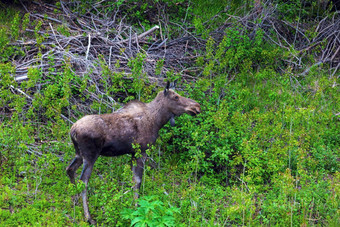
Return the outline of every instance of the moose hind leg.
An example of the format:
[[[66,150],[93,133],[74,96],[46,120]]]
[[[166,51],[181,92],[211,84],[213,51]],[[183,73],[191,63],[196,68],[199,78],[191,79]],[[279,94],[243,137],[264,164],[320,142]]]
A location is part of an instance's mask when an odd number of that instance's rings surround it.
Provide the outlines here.
[[[72,161],[70,165],[66,168],[66,171],[72,183],[75,184],[75,173],[76,171],[80,166],[83,162],[82,158],[78,155],[76,155],[76,156]]]
[[[82,191],[81,196],[82,196],[84,213],[86,220],[91,224],[95,225],[96,223],[91,217],[88,206],[87,193],[88,182],[93,169],[94,163],[96,159],[96,158],[93,160],[89,161],[85,159],[84,160],[84,164],[80,179],[85,183],[85,189]]]
[[[134,188],[133,186],[134,192],[134,198],[137,199],[138,199],[139,195],[138,193],[141,185],[144,169],[144,165],[146,158],[145,156],[142,157],[137,159],[136,162],[136,166],[132,166],[133,176],[133,180],[135,183]]]

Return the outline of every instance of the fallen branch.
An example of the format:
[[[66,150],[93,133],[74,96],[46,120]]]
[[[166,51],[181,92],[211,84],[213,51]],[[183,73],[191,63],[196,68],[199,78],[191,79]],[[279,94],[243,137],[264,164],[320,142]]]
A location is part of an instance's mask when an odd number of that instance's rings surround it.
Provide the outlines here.
[[[90,50],[91,42],[91,35],[89,32],[88,37],[88,45],[85,58],[87,60],[88,59],[88,55]]]

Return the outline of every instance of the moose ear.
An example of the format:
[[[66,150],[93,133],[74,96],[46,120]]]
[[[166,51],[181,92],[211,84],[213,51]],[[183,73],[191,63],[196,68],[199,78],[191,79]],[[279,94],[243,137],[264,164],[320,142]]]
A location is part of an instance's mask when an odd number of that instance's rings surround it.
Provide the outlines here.
[[[173,86],[172,86],[175,90],[177,83],[178,79],[177,79],[173,82]]]
[[[171,82],[167,81],[167,84],[164,90],[164,95],[167,95],[168,91],[170,87],[170,83]]]

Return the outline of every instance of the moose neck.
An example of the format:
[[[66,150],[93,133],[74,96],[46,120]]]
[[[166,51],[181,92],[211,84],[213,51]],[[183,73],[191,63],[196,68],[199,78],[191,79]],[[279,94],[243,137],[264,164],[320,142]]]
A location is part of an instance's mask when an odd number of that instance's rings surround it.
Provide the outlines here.
[[[164,96],[163,92],[162,92],[158,94],[154,100],[147,104],[149,114],[150,118],[154,123],[156,127],[157,131],[163,127],[170,119],[173,115],[168,109],[167,106],[167,101]]]

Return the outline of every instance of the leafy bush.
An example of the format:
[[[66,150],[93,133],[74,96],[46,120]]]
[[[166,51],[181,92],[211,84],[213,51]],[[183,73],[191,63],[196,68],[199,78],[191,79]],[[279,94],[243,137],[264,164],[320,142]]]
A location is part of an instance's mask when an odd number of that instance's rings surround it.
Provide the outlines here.
[[[138,203],[138,207],[134,212],[132,209],[128,209],[124,210],[122,214],[124,219],[129,219],[131,222],[131,226],[175,226],[175,222],[174,213],[179,213],[178,208],[173,207],[167,208],[164,206],[163,202],[158,200],[153,196],[148,197],[139,198]]]

